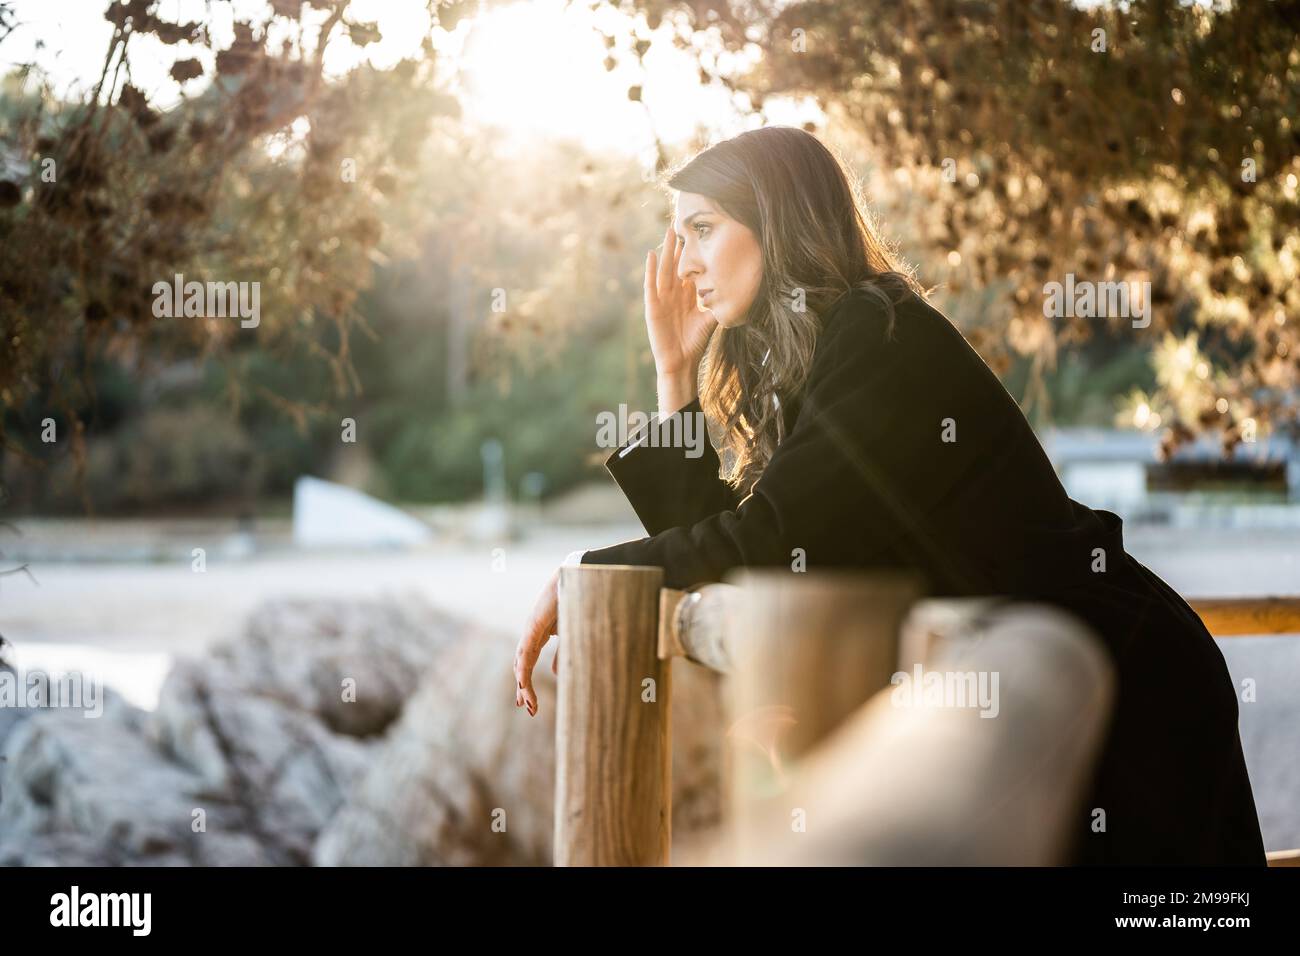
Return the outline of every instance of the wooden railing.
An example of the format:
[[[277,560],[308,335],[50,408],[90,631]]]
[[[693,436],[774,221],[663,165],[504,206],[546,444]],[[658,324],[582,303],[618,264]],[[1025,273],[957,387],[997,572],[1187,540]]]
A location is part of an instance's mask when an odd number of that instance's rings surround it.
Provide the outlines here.
[[[1270,597],[1189,599],[1189,603],[1200,617],[1209,631],[1217,638],[1244,636],[1300,636],[1300,597]],[[1267,855],[1269,865],[1279,867],[1300,866],[1300,849],[1270,851]]]
[[[1260,597],[1256,598],[1211,598],[1189,599],[1188,602],[1200,617],[1209,631],[1216,637],[1267,635],[1300,635],[1300,597]]]
[[[705,840],[679,845],[671,862],[679,864],[1043,865],[1067,862],[1067,821],[1077,812],[1101,745],[1114,694],[1114,674],[1100,644],[1079,620],[1050,606],[981,599],[920,601],[917,580],[903,574],[747,570],[693,591],[662,589],[659,567],[579,566],[562,568],[558,626],[563,640],[558,687],[555,858],[556,865],[667,865],[671,846],[671,662],[676,656],[729,676],[724,685],[731,746],[724,752],[723,826]],[[1300,633],[1300,598],[1190,601],[1215,636]],[[937,675],[963,702],[926,696],[927,675]],[[1300,865],[1300,850],[1269,853],[1270,865]]]

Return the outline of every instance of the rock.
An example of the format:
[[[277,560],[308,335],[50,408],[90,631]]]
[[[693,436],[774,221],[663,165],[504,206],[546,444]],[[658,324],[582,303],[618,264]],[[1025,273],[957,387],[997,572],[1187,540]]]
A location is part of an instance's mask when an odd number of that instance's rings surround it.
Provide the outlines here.
[[[201,658],[178,660],[164,683],[156,712],[140,710],[106,689],[102,714],[91,719],[74,709],[50,707],[11,721],[0,767],[0,865],[551,865],[553,832],[555,683],[546,654],[536,673],[541,713],[534,719],[513,705],[513,637],[465,626],[416,598],[376,600],[272,601],[257,608],[237,635]],[[679,660],[673,672],[673,822],[675,837],[688,838],[718,824],[722,729],[718,676]]]
[[[179,659],[165,681],[156,712],[140,711],[106,690],[104,711],[97,719],[60,708],[6,713],[2,729],[10,733],[0,771],[0,861],[20,865],[49,862],[65,865],[222,865],[307,864],[317,835],[371,759],[370,754],[426,670],[460,625],[417,598],[398,597],[372,601],[271,601],[256,609],[239,634],[200,659]]]
[[[312,714],[258,694],[241,685],[222,661],[179,661],[164,684],[153,728],[158,749],[194,773],[208,790],[226,795],[237,815],[236,831],[257,845],[276,863],[306,865],[319,830],[337,810],[350,787],[369,762],[370,743],[331,732]]]
[[[77,865],[110,866],[132,863],[197,862],[203,859],[205,839],[219,857],[225,832],[239,823],[228,804],[207,790],[199,776],[167,760],[150,742],[144,725],[147,715],[106,690],[104,712],[96,718],[67,708],[50,708],[37,712],[14,731],[6,748],[4,798],[0,805],[0,865]],[[190,827],[196,807],[206,810],[208,834],[194,833]]]
[[[552,865],[553,853],[555,770],[555,678],[549,670],[550,653],[544,654],[534,675],[540,714],[534,719],[514,706],[513,637],[476,632],[447,650],[420,686],[344,807],[322,831],[312,858],[317,865]],[[718,676],[687,661],[673,664],[673,843],[698,836],[719,823],[721,748],[724,732]]]
[[[415,596],[402,595],[373,600],[280,600],[264,603],[250,615],[238,636],[211,649],[213,663],[223,665],[234,684],[249,693],[277,700],[290,707],[310,712],[336,733],[357,737],[379,734],[397,717],[421,675],[464,628],[464,624]],[[343,693],[346,680],[355,691],[348,700]]]
[[[3,802],[3,774],[5,742],[13,731],[34,712],[32,708],[24,706],[0,706],[0,802]],[[10,646],[8,641],[0,636],[0,681],[12,681],[16,691],[20,683],[20,676],[10,662],[8,655]]]

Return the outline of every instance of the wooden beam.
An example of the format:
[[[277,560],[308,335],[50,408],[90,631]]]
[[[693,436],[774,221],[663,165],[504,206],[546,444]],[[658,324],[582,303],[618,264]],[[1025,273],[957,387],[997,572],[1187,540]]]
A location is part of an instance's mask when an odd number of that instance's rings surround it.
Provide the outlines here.
[[[732,660],[725,624],[728,603],[739,594],[739,587],[730,584],[712,583],[690,591],[665,589],[660,593],[659,654],[661,658],[680,656],[721,673],[731,672]]]
[[[1300,635],[1300,597],[1282,597],[1270,596],[1242,598],[1206,598],[1188,599],[1188,603],[1199,616],[1214,637],[1254,635],[1278,635],[1289,634]]]
[[[744,865],[1049,865],[1067,863],[1072,836],[1085,826],[1084,790],[1101,747],[1114,696],[1114,674],[1102,646],[1078,619],[1048,605],[1017,604],[993,610],[971,640],[955,634],[926,669],[945,677],[997,673],[996,717],[985,719],[990,709],[931,700],[918,687],[903,695],[903,684],[880,690],[820,746],[800,761],[787,785],[751,803],[748,820],[712,846],[695,847],[678,858],[686,865],[724,861]]]

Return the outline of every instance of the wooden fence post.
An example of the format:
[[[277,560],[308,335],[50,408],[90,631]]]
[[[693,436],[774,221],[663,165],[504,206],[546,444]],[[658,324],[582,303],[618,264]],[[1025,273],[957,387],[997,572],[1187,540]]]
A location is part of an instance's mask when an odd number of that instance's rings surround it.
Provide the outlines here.
[[[899,628],[909,608],[921,594],[921,581],[907,572],[825,571],[802,573],[770,569],[745,569],[727,577],[742,588],[729,604],[726,619],[734,665],[728,687],[729,745],[724,748],[724,821],[731,840],[744,841],[753,831],[750,821],[783,792],[798,761],[819,744],[878,690],[888,686],[897,666]],[[793,813],[787,829],[798,833],[800,822]],[[743,856],[746,848],[735,841],[731,851]]]
[[[657,651],[659,594],[662,581],[661,568],[609,565],[561,567],[559,610],[560,655],[557,691],[555,857],[556,866],[668,865],[671,835],[671,661],[659,659]]]

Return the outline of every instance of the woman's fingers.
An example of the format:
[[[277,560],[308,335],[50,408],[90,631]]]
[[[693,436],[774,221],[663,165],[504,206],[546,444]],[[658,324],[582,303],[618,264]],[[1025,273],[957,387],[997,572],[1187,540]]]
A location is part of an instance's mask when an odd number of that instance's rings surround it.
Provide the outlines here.
[[[535,714],[537,707],[537,699],[532,683],[532,675],[542,647],[549,638],[549,628],[539,621],[527,633],[517,649],[515,661],[515,674],[517,683],[516,696],[516,706],[526,706],[530,714]]]
[[[678,256],[676,237],[670,224],[666,231],[663,254],[660,259],[657,281],[658,298],[663,299],[669,297],[672,293]]]
[[[558,573],[547,583],[538,599],[525,634],[517,648],[515,657],[516,693],[516,706],[526,706],[531,716],[535,716],[538,708],[537,696],[533,687],[532,676],[542,649],[552,635],[556,633],[558,620]]]
[[[524,686],[526,675],[525,671],[526,669],[523,663],[525,646],[522,642],[516,651],[514,665],[514,673],[516,677],[517,686],[516,691],[516,707],[520,707],[524,705],[525,701]]]

